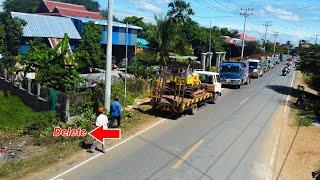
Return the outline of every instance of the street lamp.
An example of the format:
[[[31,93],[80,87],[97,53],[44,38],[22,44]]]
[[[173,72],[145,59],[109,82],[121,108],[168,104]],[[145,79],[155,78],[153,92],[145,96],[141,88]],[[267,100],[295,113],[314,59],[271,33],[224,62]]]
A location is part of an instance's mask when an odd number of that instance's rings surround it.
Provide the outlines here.
[[[126,105],[127,89],[127,74],[128,58],[128,34],[129,34],[128,30],[129,26],[127,21],[126,23],[126,28],[125,45],[125,77],[124,82],[125,80],[124,85],[124,101],[123,106],[125,111]],[[144,18],[142,17],[139,18],[131,23],[133,25],[142,20]]]

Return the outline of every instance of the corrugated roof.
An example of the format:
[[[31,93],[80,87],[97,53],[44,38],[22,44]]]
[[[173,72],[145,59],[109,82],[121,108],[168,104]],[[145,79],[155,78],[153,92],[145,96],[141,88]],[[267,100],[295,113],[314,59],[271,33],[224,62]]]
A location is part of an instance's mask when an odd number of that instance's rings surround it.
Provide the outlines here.
[[[67,33],[70,39],[81,39],[81,37],[78,32],[71,19],[69,18],[63,17],[49,16],[33,14],[21,13],[15,12],[11,12],[12,17],[15,17],[23,20],[27,22],[27,25],[24,27],[23,32],[23,36],[26,37],[46,37],[63,38],[64,34]]]
[[[96,24],[101,25],[107,26],[107,22],[109,21],[105,20],[101,20],[103,19],[99,20],[90,18],[76,17],[71,16],[67,16],[65,17],[69,17],[73,19],[77,19],[82,21],[84,23],[92,21],[93,22]],[[115,22],[113,22],[113,26],[115,27],[119,27],[126,28],[126,24]],[[131,30],[132,29],[142,30],[142,27],[130,25],[128,26]]]
[[[69,3],[66,3],[54,1],[47,0],[43,0],[44,4],[46,5],[50,12],[54,12],[52,11],[58,6],[64,8],[68,8],[76,10],[85,11],[86,11],[88,10],[84,7],[86,6],[73,4]]]
[[[97,19],[104,19],[104,17],[98,12],[92,12],[88,11],[78,10],[56,6],[55,11],[54,9],[53,13],[59,13],[60,16],[68,16],[81,17]]]

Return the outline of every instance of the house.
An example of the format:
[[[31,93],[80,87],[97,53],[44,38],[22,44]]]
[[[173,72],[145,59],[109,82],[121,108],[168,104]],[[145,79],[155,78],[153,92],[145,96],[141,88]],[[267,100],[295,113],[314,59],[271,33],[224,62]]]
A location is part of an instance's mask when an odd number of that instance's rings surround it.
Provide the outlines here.
[[[126,41],[126,24],[115,22],[113,22],[112,43],[113,44],[112,51],[114,58],[114,64],[120,65],[119,64],[124,64]],[[102,47],[105,48],[107,43],[107,27],[108,21],[106,20],[99,20],[95,19],[78,17],[73,17],[69,16],[67,17],[71,19],[79,33],[82,34],[85,23],[92,22],[103,27],[102,37],[101,42]],[[133,56],[135,56],[137,49],[137,42],[138,32],[143,29],[142,28],[137,26],[129,25],[128,26],[128,37],[127,41],[128,47],[128,57],[129,61],[131,60]]]
[[[59,16],[67,18],[71,20],[79,33],[81,35],[83,31],[83,27],[85,23],[92,22],[103,27],[102,37],[101,42],[102,47],[104,48],[106,47],[107,27],[108,21],[104,19],[104,17],[98,12],[91,12],[87,10],[84,6],[47,0],[43,0],[40,4],[36,12],[39,14],[49,16]],[[112,38],[114,63],[118,65],[123,63],[125,57],[126,33],[126,24],[115,22],[113,22],[113,29]],[[137,40],[138,32],[143,29],[140,27],[129,25],[128,28],[128,57],[129,61],[136,53],[137,49]]]
[[[226,58],[230,58],[239,57],[241,56],[242,47],[243,39],[245,42],[249,42],[256,41],[256,38],[241,34],[240,32],[236,37],[237,38],[233,38],[228,36],[222,36],[224,39],[225,45],[224,45],[227,50],[226,57]],[[246,46],[246,45],[247,44],[243,45]]]
[[[27,23],[23,30],[23,34],[22,43],[20,47],[20,52],[26,52],[30,48],[26,41],[35,38],[42,38],[47,45],[52,47],[56,45],[60,41],[58,40],[63,38],[65,33],[67,33],[70,39],[70,49],[74,51],[77,44],[81,37],[75,26],[70,18],[61,17],[53,16],[47,16],[35,14],[22,13],[16,12],[12,12],[11,15],[14,18],[18,18],[23,20]]]
[[[36,11],[36,13],[45,15],[60,16],[70,16],[81,17],[97,19],[104,19],[104,17],[98,12],[92,12],[87,10],[85,6],[67,3],[60,2],[47,0],[43,0],[39,5]]]

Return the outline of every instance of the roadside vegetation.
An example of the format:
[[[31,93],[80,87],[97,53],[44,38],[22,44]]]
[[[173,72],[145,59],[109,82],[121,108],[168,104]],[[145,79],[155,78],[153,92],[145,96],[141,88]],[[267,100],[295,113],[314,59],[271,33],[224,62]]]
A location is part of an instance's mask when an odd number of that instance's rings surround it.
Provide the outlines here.
[[[302,46],[300,46],[297,50],[300,56],[299,61],[296,68],[306,75],[305,76],[304,81],[312,88],[319,93],[314,95],[306,94],[306,96],[307,100],[303,107],[300,110],[300,117],[299,119],[302,125],[306,126],[310,126],[313,122],[318,121],[320,120],[320,99],[318,95],[319,94],[320,86],[320,45],[312,45],[308,48],[306,48]]]
[[[40,169],[64,159],[80,150],[85,149],[92,139],[88,137],[84,138],[69,138],[65,137],[53,138],[52,134],[54,127],[58,126],[62,128],[83,128],[89,131],[95,128],[93,124],[97,115],[96,108],[103,105],[103,82],[92,88],[82,88],[83,79],[79,77],[81,73],[90,73],[95,69],[104,68],[105,54],[100,44],[102,28],[90,22],[85,25],[79,45],[73,55],[68,54],[69,39],[67,33],[57,46],[52,49],[47,47],[41,38],[27,42],[31,47],[27,53],[18,53],[22,39],[23,28],[26,24],[21,20],[11,18],[10,12],[19,12],[34,13],[40,1],[20,0],[5,0],[3,6],[4,12],[0,12],[0,52],[5,58],[0,62],[1,68],[5,68],[12,73],[22,72],[26,73],[35,72],[35,81],[47,88],[52,88],[64,93],[87,92],[90,100],[81,102],[76,106],[72,107],[70,111],[82,112],[68,122],[61,120],[55,112],[36,112],[31,108],[24,105],[22,101],[8,92],[0,92],[0,145],[6,148],[14,148],[9,141],[19,142],[23,136],[29,136],[33,139],[27,146],[35,146],[41,149],[32,155],[0,164],[0,178],[10,175],[11,178],[21,177],[30,172]],[[156,24],[145,23],[141,20],[137,22],[136,26],[141,26],[143,30],[138,37],[145,38],[149,43],[149,49],[145,50],[130,61],[127,71],[136,77],[128,80],[126,106],[133,105],[137,99],[142,99],[150,96],[153,83],[156,76],[157,68],[161,65],[167,65],[169,54],[190,55],[200,57],[202,52],[207,52],[210,36],[211,36],[211,52],[226,51],[222,36],[236,37],[239,31],[216,27],[209,28],[201,26],[191,18],[194,14],[190,4],[182,0],[176,0],[169,3],[167,14],[155,17]],[[154,117],[148,114],[141,113],[149,110],[150,106],[145,106],[143,110],[127,109],[123,114],[123,132],[125,137],[140,128],[146,123],[151,122]],[[84,5],[89,11],[100,11],[99,2],[91,0],[59,0],[64,2]],[[124,103],[124,81],[112,84],[112,97],[119,96],[120,102]],[[257,43],[248,43],[245,54],[249,55],[261,53],[261,45]],[[121,20],[114,17],[115,21],[132,24],[140,18],[132,16]],[[267,52],[272,51],[272,42],[267,42]],[[277,46],[279,52],[284,50]],[[216,67],[211,67],[210,70],[216,70]],[[61,53],[57,53],[58,48]],[[101,13],[106,16],[105,12]]]

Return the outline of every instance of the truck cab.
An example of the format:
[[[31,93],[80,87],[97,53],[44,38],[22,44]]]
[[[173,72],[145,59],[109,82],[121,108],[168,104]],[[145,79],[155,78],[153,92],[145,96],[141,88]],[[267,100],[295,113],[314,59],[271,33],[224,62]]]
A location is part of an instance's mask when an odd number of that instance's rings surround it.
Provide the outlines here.
[[[261,61],[259,60],[253,59],[249,59],[249,73],[251,77],[253,77],[258,78],[258,77],[263,75],[263,69],[261,65]]]
[[[222,92],[222,86],[220,82],[219,81],[219,73],[206,71],[198,70],[194,71],[198,74],[199,74],[199,79],[200,77],[201,84],[206,84],[208,88],[209,88],[213,87],[213,91],[220,96],[221,96]]]
[[[225,62],[221,65],[220,72],[220,78],[222,85],[230,85],[235,86],[239,88],[244,84],[248,84],[250,83],[249,72],[249,62],[247,61],[241,61],[239,62]]]

